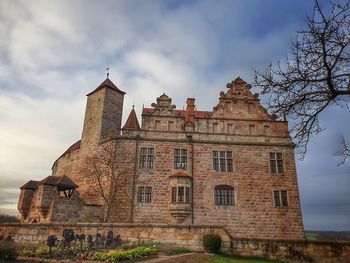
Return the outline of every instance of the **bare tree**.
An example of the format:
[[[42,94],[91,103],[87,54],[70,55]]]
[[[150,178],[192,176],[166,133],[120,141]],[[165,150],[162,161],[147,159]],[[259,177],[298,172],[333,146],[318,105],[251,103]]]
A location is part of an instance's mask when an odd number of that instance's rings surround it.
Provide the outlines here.
[[[350,157],[350,143],[345,140],[344,136],[341,136],[341,146],[342,148],[338,151],[336,155],[339,156],[340,156],[344,159],[338,164],[340,165],[344,164],[346,160],[346,159]]]
[[[292,46],[290,54],[284,62],[279,61],[276,65],[270,64],[265,70],[255,69],[254,86],[261,88],[261,94],[269,94],[268,107],[279,118],[288,118],[292,120],[291,135],[301,150],[303,159],[305,155],[310,137],[322,131],[319,121],[319,116],[329,105],[334,104],[340,107],[345,107],[349,108],[350,94],[350,23],[349,0],[344,3],[340,4],[330,2],[331,8],[329,12],[323,11],[318,1],[315,2],[313,15],[307,18],[307,27],[298,31],[296,40],[292,42]],[[345,159],[349,157],[349,147],[344,147],[345,151],[341,153]],[[342,144],[349,146],[344,139]]]
[[[99,195],[103,203],[102,208],[102,215],[94,215],[102,222],[108,222],[112,215],[119,217],[116,212],[118,206],[123,206],[121,210],[128,208],[126,202],[121,201],[120,198],[124,198],[124,200],[130,198],[130,191],[128,181],[127,170],[120,161],[120,157],[117,156],[117,145],[115,141],[101,144],[99,149],[93,154],[86,158],[85,174],[95,183],[98,190],[96,194]],[[124,215],[129,214],[124,212]]]

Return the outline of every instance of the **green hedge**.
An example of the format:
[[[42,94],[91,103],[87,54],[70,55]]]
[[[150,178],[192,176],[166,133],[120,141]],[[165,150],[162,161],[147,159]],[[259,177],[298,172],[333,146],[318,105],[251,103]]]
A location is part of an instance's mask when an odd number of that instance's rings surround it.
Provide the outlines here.
[[[94,260],[102,261],[107,260],[110,262],[116,262],[120,261],[129,260],[140,258],[151,255],[156,254],[157,250],[153,247],[145,247],[141,246],[130,250],[124,251],[117,251],[113,250],[109,252],[96,252],[92,255],[91,259]]]
[[[213,253],[215,253],[219,251],[220,250],[221,242],[221,238],[219,235],[213,234],[208,234],[203,237],[203,245],[206,251]]]

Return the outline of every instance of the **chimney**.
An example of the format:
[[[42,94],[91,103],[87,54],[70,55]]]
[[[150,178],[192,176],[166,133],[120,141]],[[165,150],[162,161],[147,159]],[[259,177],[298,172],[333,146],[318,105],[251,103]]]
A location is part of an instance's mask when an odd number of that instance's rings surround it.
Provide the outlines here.
[[[190,121],[190,122],[194,123],[195,111],[194,112],[195,106],[195,98],[187,98],[186,105],[187,103],[186,112],[186,121]]]

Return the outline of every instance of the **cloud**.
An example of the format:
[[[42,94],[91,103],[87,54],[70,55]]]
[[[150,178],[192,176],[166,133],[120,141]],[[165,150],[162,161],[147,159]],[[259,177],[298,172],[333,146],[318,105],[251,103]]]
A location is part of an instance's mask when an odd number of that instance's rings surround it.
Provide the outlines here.
[[[139,117],[143,103],[147,108],[163,92],[167,93],[179,109],[184,106],[187,97],[195,97],[198,110],[209,110],[217,104],[219,91],[226,90],[225,84],[239,75],[250,82],[252,78],[252,67],[261,67],[286,56],[295,31],[303,24],[305,14],[311,12],[312,3],[305,1],[221,1],[217,3],[210,1],[67,1],[42,1],[15,0],[0,2],[0,51],[0,160],[0,211],[15,211],[18,187],[30,179],[41,179],[49,174],[52,163],[66,148],[81,137],[86,95],[104,80],[106,66],[111,67],[111,78],[119,88],[126,92],[123,117],[124,121],[134,103]],[[339,168],[334,153],[337,149],[337,139],[342,131],[346,134],[350,129],[347,119],[348,112],[332,107],[322,116],[321,123],[328,127],[327,131],[312,139],[309,152],[304,162],[297,162],[305,225],[311,228],[326,228],[334,221],[334,228],[349,229],[349,206],[348,191],[350,187],[349,176],[349,162]]]

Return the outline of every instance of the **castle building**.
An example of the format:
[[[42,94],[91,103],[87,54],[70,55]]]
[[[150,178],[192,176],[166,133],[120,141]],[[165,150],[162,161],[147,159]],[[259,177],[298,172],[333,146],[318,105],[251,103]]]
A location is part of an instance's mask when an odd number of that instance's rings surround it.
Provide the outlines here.
[[[214,225],[224,226],[233,237],[276,239],[304,239],[304,235],[294,155],[294,146],[289,135],[287,122],[277,120],[262,107],[257,94],[252,94],[250,90],[251,86],[238,77],[226,86],[227,92],[221,91],[219,95],[219,101],[212,111],[198,111],[193,97],[186,100],[186,109],[181,110],[172,104],[172,99],[165,94],[158,97],[151,107],[143,108],[141,126],[133,107],[123,127],[122,122],[123,100],[125,94],[108,78],[94,90],[88,94],[82,138],[67,149],[54,163],[51,176],[41,181],[30,181],[21,187],[21,194],[18,206],[23,222],[93,222],[102,212],[108,210],[107,222],[147,224]],[[102,170],[112,175],[104,179]],[[112,197],[113,202],[106,200]]]

